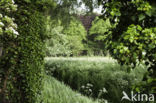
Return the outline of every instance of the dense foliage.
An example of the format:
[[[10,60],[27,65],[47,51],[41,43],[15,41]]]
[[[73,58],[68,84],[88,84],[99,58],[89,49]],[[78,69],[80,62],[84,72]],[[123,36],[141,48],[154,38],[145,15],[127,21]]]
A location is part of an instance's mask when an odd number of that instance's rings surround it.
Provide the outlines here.
[[[106,11],[104,11],[104,18],[109,18],[111,22],[112,23],[116,23],[116,26],[113,30],[112,28],[112,32],[111,36],[109,36],[104,40],[109,42],[108,48],[110,51],[113,57],[118,60],[119,63],[129,65],[132,67],[134,67],[141,62],[145,62],[146,65],[149,66],[149,76],[153,78],[145,77],[150,81],[150,85],[147,87],[154,89],[155,85],[156,72],[155,67],[156,69],[156,2],[153,0],[150,1],[146,0],[128,0],[130,1],[124,0],[111,0],[104,2],[106,0],[99,0],[100,3],[101,1],[103,6]]]
[[[74,20],[71,20],[69,25],[66,29],[65,27],[64,33],[68,36],[67,40],[69,41],[70,48],[72,52],[72,55],[79,55],[82,51],[83,49],[84,51],[84,45],[83,41],[86,40],[86,35],[87,35],[86,31],[81,22],[77,20],[74,18],[72,19]]]
[[[53,21],[54,23],[56,20],[50,19],[49,22],[53,23],[53,24],[47,23],[49,24],[47,30],[48,36],[49,34],[51,38],[47,40],[47,56],[76,56],[80,55],[85,48],[84,47],[84,42],[86,39],[86,34],[87,34],[85,29],[80,21],[79,21],[74,17],[72,17],[70,23],[67,25],[61,25],[61,20],[59,25],[59,22],[55,27]]]
[[[17,9],[17,5],[14,4],[14,1],[10,0],[1,0],[0,3],[0,53],[1,51],[0,56],[0,102],[5,103],[6,103],[7,100],[12,100],[11,96],[16,92],[14,85],[13,87],[14,78],[15,80],[14,76],[15,68],[17,64],[17,36],[20,34],[17,31],[17,25],[14,21],[14,19],[12,15],[13,12],[14,14]],[[13,90],[13,94],[12,92]]]
[[[39,102],[38,98],[40,94],[40,90],[42,87],[42,78],[43,78],[42,74],[43,70],[44,52],[43,53],[44,44],[43,40],[45,39],[44,31],[45,31],[43,14],[41,12],[43,11],[42,7],[39,3],[38,1],[34,1],[22,0],[23,1],[16,0],[15,2],[12,0],[1,0],[0,3],[0,41],[2,45],[1,45],[3,48],[2,52],[3,52],[2,56],[0,58],[0,93],[0,102],[3,103],[34,103]],[[16,10],[18,4],[18,8],[16,12]],[[16,3],[17,5],[13,4]]]
[[[46,42],[46,55],[49,56],[68,56],[72,53],[71,52],[69,44],[69,41],[67,39],[67,35],[63,34],[63,26],[58,26],[53,28],[49,27],[49,32],[48,30],[50,37],[51,35],[50,40],[49,38]]]
[[[129,68],[136,67],[140,63],[144,62],[147,66],[149,71],[144,78],[146,87],[141,89],[147,92],[149,91],[153,93],[155,90],[156,72],[155,67],[156,69],[156,4],[155,0],[97,0],[103,7],[103,20],[98,18],[93,21],[93,25],[89,32],[88,39],[85,30],[81,23],[72,16],[68,17],[75,10],[71,10],[77,7],[84,3],[89,7],[85,11],[92,11],[97,5],[97,1],[93,0],[83,0],[79,2],[75,0],[8,0],[0,0],[0,102],[5,103],[38,103],[42,102],[41,97],[41,90],[43,86],[43,68],[44,60],[45,40],[48,34],[51,38],[46,43],[48,48],[47,51],[48,56],[80,56],[86,49],[88,47],[96,51],[109,50],[111,55],[122,65],[126,64]],[[103,85],[96,80],[101,77],[103,81],[103,75],[94,68],[94,62],[91,69],[86,71],[86,74],[82,75],[84,71],[82,71],[78,68],[81,64],[73,64],[70,69],[70,63],[64,64],[64,61],[56,66],[54,65],[51,69],[55,76],[64,80],[74,88],[78,88],[83,80],[88,80],[94,84]],[[114,85],[118,87],[123,80],[123,84],[126,82],[130,83],[128,74],[124,72],[117,74],[114,69],[107,74],[110,78],[105,85],[109,86]],[[55,25],[59,20],[62,24]],[[93,89],[95,91],[100,88],[100,86]],[[113,98],[114,102],[120,99]],[[47,15],[51,18],[47,20]],[[55,70],[53,67],[60,68]],[[116,96],[119,96],[118,91],[117,92]]]
[[[109,19],[105,20],[101,19],[98,17],[96,17],[92,23],[92,25],[89,31],[88,40],[88,46],[93,49],[94,52],[98,52],[102,51],[102,52],[105,56],[107,53],[107,42],[105,42],[105,38],[106,40],[107,36],[110,36],[112,32],[111,31],[112,27],[113,29],[113,25],[111,25]]]

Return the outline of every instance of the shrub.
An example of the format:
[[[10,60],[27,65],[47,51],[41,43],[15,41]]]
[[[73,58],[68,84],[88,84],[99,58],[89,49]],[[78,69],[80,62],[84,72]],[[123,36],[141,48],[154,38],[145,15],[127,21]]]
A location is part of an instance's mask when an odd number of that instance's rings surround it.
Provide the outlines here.
[[[47,31],[51,37],[51,38],[46,41],[46,49],[47,47],[46,51],[46,55],[49,56],[69,56],[71,53],[69,42],[67,39],[67,35],[63,34],[63,26],[59,26],[52,28],[50,27],[52,26],[47,27],[49,28]]]
[[[59,20],[58,19],[58,24],[54,23],[57,21],[54,19],[55,20],[48,18],[49,22],[47,24],[47,31],[46,33],[52,37],[46,42],[47,46],[47,56],[77,56],[81,54],[84,49],[84,40],[86,40],[86,31],[82,24],[76,18],[72,17],[68,25],[62,25],[62,22]]]

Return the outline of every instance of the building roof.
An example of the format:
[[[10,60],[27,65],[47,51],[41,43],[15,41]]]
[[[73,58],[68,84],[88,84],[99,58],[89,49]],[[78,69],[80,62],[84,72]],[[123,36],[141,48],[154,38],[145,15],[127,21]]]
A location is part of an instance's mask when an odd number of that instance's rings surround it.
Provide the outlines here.
[[[85,28],[87,32],[88,32],[92,25],[92,21],[95,19],[96,15],[87,16],[83,16],[81,15],[77,17],[79,18],[80,22],[81,21]]]

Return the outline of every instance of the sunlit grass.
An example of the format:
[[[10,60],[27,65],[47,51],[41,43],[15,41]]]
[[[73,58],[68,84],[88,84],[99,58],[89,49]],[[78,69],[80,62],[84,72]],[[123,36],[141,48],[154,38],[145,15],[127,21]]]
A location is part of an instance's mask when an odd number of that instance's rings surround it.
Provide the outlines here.
[[[87,61],[100,62],[110,63],[114,63],[118,62],[111,57],[100,57],[96,56],[98,57],[46,57],[45,60],[56,60],[54,61],[59,60],[75,61]]]
[[[71,88],[67,86],[63,83],[58,81],[54,78],[50,76],[46,76],[44,82],[44,89],[42,93],[43,93],[42,96],[43,94],[42,98],[43,96],[44,103],[99,103],[98,101],[94,101],[93,99],[86,97],[77,92],[72,90]]]

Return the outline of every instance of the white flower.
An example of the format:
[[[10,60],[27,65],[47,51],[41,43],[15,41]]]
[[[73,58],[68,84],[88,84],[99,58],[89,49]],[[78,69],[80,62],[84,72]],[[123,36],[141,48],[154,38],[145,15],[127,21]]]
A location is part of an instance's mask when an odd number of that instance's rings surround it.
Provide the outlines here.
[[[13,5],[15,3],[14,0],[12,0]]]
[[[0,26],[3,27],[4,26],[3,22],[0,22]]]
[[[93,90],[89,89],[90,92],[93,92],[91,91]]]
[[[144,52],[143,50],[142,55],[145,56],[146,54],[145,50]]]
[[[20,34],[16,31],[14,31],[12,32],[16,35],[18,35]]]
[[[13,28],[11,27],[5,29],[8,30],[12,30],[10,31],[14,33],[12,34],[19,35],[19,33]]]
[[[104,87],[102,91],[105,93],[107,93],[107,91]]]
[[[15,19],[16,18],[12,18],[13,22]]]
[[[82,86],[80,87],[84,89],[85,87],[86,86]]]
[[[17,24],[13,23],[12,24],[12,28],[13,26],[16,30],[17,28]]]
[[[5,14],[4,18],[8,19],[10,18],[6,15]]]
[[[2,16],[4,15],[0,14],[0,18],[4,17]]]

